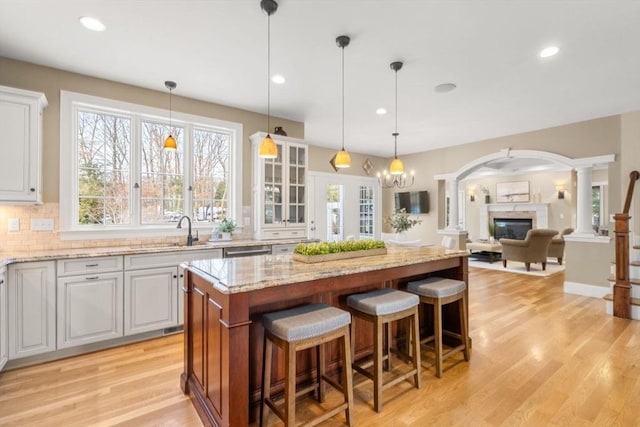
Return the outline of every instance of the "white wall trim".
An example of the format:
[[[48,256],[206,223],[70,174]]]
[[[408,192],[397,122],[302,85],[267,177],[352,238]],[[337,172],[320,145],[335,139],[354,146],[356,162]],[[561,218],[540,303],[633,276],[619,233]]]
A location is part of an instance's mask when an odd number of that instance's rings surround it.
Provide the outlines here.
[[[596,298],[602,298],[606,295],[612,292],[609,286],[600,286],[594,285],[575,282],[565,281],[563,287],[564,293],[573,294]]]
[[[451,179],[462,180],[491,161],[507,158],[527,158],[542,159],[554,164],[559,165],[569,170],[579,167],[595,167],[610,163],[615,161],[615,154],[610,154],[606,155],[574,159],[551,152],[534,150],[512,150],[508,147],[497,152],[486,155],[476,159],[464,165],[456,171],[452,173],[440,174],[434,176],[434,180],[444,180]]]
[[[574,234],[564,236],[564,240],[570,242],[592,243],[601,244],[609,244],[613,237],[606,236],[588,235],[580,235],[573,233]]]

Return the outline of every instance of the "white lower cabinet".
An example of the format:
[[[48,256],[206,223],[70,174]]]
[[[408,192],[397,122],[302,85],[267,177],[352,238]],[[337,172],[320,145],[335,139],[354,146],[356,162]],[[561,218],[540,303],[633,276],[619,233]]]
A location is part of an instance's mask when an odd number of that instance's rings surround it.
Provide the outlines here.
[[[58,321],[57,348],[61,349],[116,338],[123,336],[123,320],[122,316],[123,304],[123,272],[116,272],[64,277],[59,277],[57,285],[57,313]]]
[[[8,360],[8,313],[7,315],[8,307],[8,299],[6,271],[6,267],[0,267],[0,371],[2,370]]]
[[[8,297],[9,359],[15,359],[56,350],[56,298],[55,291],[56,287],[55,266],[55,261],[44,261],[13,264],[8,267]]]
[[[130,271],[125,271],[124,320],[124,335],[130,335],[178,325],[177,300],[178,267],[169,267]]]

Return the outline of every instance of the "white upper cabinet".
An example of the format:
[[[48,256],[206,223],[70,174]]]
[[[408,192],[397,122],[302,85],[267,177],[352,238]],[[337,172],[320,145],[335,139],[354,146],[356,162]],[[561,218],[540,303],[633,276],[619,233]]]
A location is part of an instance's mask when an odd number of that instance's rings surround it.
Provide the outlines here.
[[[263,159],[258,156],[259,145],[266,134],[259,132],[250,137],[252,143],[253,179],[254,237],[259,240],[268,239],[281,239],[302,238],[306,237],[306,176],[308,168],[308,147],[302,140],[275,135],[271,135],[278,147],[278,157],[274,159]]]
[[[29,91],[0,86],[0,129],[2,129],[2,138],[0,138],[0,147],[2,151],[0,158],[0,204],[38,204],[42,202],[42,178],[41,169],[42,147],[42,111],[47,105],[45,94]]]

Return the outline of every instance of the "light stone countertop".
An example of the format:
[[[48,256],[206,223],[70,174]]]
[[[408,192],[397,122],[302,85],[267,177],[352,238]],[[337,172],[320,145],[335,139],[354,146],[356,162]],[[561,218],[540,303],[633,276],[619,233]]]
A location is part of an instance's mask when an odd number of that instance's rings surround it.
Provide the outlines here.
[[[379,255],[333,261],[313,263],[309,264],[293,260],[291,255],[267,255],[239,258],[199,260],[181,264],[212,283],[219,291],[228,294],[232,294],[251,291],[271,287],[351,274],[371,271],[463,256],[468,256],[467,251],[449,250],[442,247],[431,247],[388,247],[387,255]]]
[[[147,246],[143,245],[131,246],[121,246],[54,250],[23,252],[0,253],[0,265],[5,265],[22,262],[44,261],[61,259],[84,258],[107,256],[160,253],[167,252],[185,252],[243,246],[255,246],[299,243],[300,239],[290,240],[237,240],[213,242],[211,241],[197,242],[193,246],[179,245],[163,245]]]

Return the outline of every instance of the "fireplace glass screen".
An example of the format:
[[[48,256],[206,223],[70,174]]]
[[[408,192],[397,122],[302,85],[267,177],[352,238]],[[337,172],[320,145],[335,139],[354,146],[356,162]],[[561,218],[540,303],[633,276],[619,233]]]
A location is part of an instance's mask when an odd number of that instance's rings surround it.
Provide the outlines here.
[[[514,218],[494,218],[495,234],[495,238],[498,239],[503,238],[518,239],[523,240],[526,236],[527,232],[532,228],[532,219]]]

